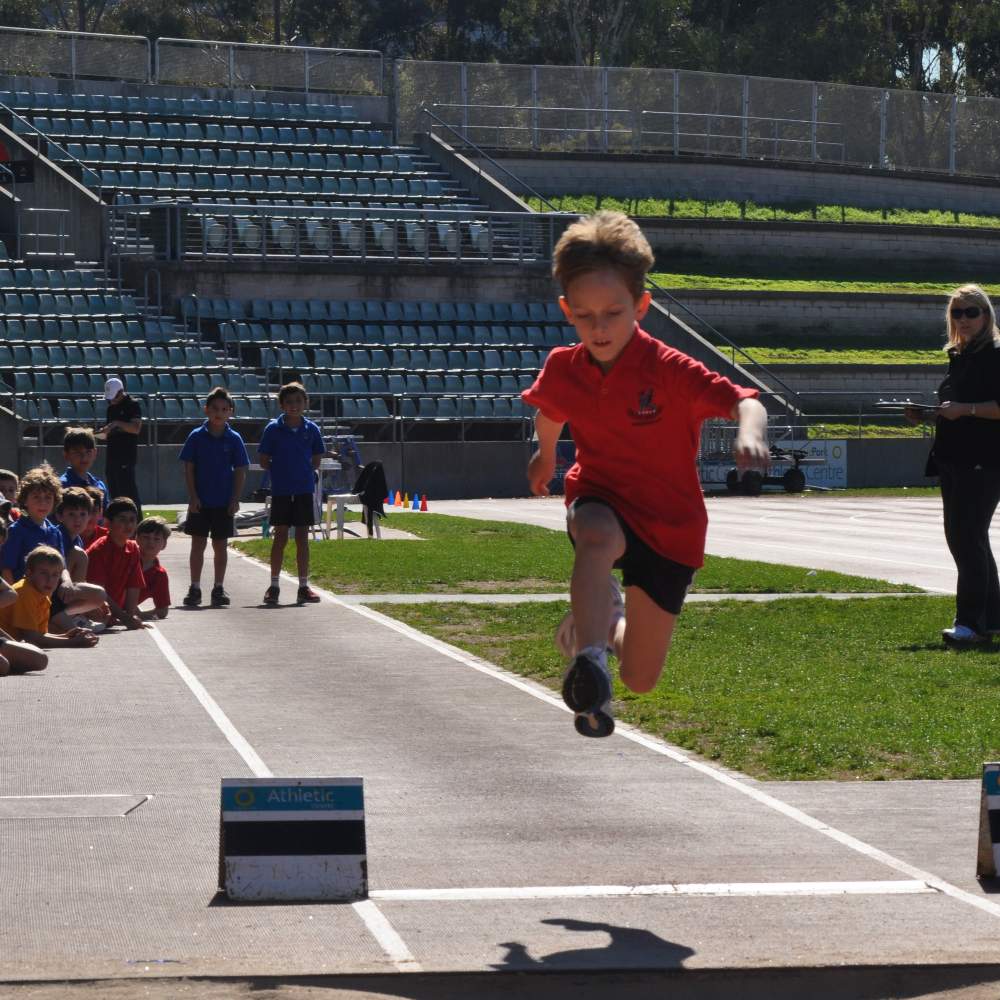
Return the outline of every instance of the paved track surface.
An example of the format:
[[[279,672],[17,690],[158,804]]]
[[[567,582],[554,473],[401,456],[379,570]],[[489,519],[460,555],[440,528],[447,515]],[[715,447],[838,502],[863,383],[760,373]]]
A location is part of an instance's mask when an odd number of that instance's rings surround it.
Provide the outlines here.
[[[990,965],[1000,927],[1000,900],[973,879],[978,802],[976,782],[761,784],[720,770],[624,728],[608,741],[584,741],[573,732],[569,714],[551,694],[357,606],[328,599],[314,607],[260,608],[266,569],[236,556],[231,560],[229,610],[174,610],[157,632],[108,635],[97,650],[60,652],[45,675],[0,681],[0,979],[2,996],[206,997],[226,996],[573,997],[626,993],[635,997],[951,996],[961,1000],[1000,995],[1000,966]],[[269,772],[287,776],[360,774],[365,777],[372,899],[368,905],[231,905],[216,894],[219,778]],[[185,589],[186,540],[175,537],[166,553],[176,599]],[[747,525],[785,500],[712,505]],[[515,511],[518,520],[561,520],[559,503],[528,501]],[[933,506],[917,500],[923,514],[904,512],[931,537]],[[829,559],[843,558],[834,535]]]

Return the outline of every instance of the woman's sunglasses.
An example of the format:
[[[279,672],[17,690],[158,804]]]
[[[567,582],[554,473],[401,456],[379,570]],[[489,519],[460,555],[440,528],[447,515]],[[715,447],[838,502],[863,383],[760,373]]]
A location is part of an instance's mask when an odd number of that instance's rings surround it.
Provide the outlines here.
[[[958,320],[964,317],[970,319],[975,319],[982,315],[983,310],[978,305],[964,308],[958,307],[951,308],[949,312],[952,319]]]

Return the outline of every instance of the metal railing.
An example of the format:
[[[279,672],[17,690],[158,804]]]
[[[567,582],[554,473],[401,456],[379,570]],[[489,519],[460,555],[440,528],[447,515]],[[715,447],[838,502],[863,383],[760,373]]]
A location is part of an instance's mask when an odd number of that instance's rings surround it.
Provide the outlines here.
[[[70,219],[70,210],[50,208],[27,208],[22,210],[24,217],[19,244],[19,257],[25,254],[67,256],[68,252],[67,244],[69,237],[68,226]]]
[[[36,127],[22,115],[4,103],[0,101],[0,114],[10,115],[12,130],[19,135],[32,137],[38,152],[55,162],[73,162],[80,170],[82,184],[96,188],[98,197],[102,195],[102,183],[100,173],[85,164],[61,145]],[[88,179],[93,181],[93,184],[87,184]],[[41,143],[45,143],[44,153]]]
[[[147,37],[58,30],[48,30],[0,26],[0,74],[42,77],[49,76],[73,79],[111,79],[143,83],[149,81],[150,59],[150,43]]]
[[[349,208],[336,206],[234,205],[174,201],[106,207],[109,253],[163,259],[206,259],[229,260],[283,258],[520,263],[548,260],[561,231],[575,216],[558,213],[493,212],[473,207],[461,209]]]
[[[381,51],[292,46],[281,46],[196,39],[157,38],[153,50],[154,61],[150,75],[151,83],[235,87],[292,91],[336,93],[381,96],[384,84],[384,60]]]
[[[770,159],[835,163],[872,168],[1000,177],[1000,99],[669,69],[479,64],[400,60],[395,63],[395,110],[398,141],[405,142],[422,127],[421,106],[454,107],[449,123],[480,138],[491,132],[503,149],[545,148],[544,137],[570,133],[556,145],[561,149],[635,151],[635,133],[660,131],[637,126],[635,118],[643,113],[672,116],[666,147],[685,149],[675,132],[690,132],[689,121],[708,118],[712,127],[693,130],[703,148],[709,132],[713,151],[721,146],[716,132],[730,133],[728,155],[754,157],[766,150]],[[521,116],[508,127],[498,116]],[[567,128],[559,122],[559,115],[574,117]]]

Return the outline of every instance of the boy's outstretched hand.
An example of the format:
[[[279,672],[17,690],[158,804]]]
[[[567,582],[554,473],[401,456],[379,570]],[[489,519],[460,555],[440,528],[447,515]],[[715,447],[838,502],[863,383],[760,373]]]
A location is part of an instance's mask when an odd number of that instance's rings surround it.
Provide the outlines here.
[[[83,647],[92,647],[98,644],[98,637],[95,633],[88,629],[75,627],[64,633],[72,646]]]
[[[742,471],[753,469],[765,470],[770,463],[770,453],[765,439],[758,434],[740,432],[734,441],[733,452],[737,467]]]
[[[551,494],[547,484],[555,477],[555,456],[544,455],[541,451],[536,451],[528,462],[527,472],[530,490],[534,496],[547,496]]]

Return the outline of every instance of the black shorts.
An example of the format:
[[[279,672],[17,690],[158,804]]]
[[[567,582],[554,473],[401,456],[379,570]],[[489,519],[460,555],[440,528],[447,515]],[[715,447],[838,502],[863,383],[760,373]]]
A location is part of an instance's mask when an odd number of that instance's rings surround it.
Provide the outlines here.
[[[278,496],[272,496],[271,500],[269,520],[271,526],[308,527],[315,523],[314,510],[314,498],[312,492],[294,495]]]
[[[184,527],[184,532],[194,537],[206,538],[210,536],[213,540],[226,539],[236,536],[234,517],[230,514],[228,507],[204,507],[196,512],[188,512]]]
[[[61,586],[53,592],[51,597],[50,614],[50,619],[63,612],[68,605],[59,593]]]
[[[624,586],[636,586],[643,590],[660,608],[674,615],[679,615],[696,570],[659,554],[644,542],[618,513],[609,502],[601,498],[590,496],[581,496],[572,502],[571,509],[591,503],[604,505],[614,514],[624,534],[626,543],[624,554],[614,564],[614,568],[621,569]]]

